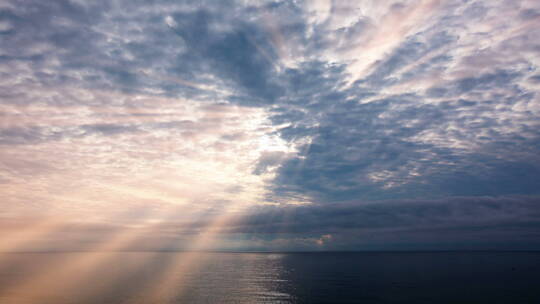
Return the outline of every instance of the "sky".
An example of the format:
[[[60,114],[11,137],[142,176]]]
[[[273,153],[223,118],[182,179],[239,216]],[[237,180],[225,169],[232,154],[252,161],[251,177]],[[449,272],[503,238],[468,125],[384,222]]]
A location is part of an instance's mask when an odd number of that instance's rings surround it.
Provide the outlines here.
[[[540,3],[536,0],[465,0],[351,1],[329,0],[216,1],[158,0],[153,1],[5,0],[0,2],[0,240],[0,251],[232,250],[261,251],[516,249],[540,249]]]

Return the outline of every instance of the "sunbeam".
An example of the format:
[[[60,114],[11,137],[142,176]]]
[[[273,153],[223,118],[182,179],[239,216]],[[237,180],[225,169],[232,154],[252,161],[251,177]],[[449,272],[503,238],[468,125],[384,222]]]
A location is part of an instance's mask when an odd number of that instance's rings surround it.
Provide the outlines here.
[[[447,303],[540,302],[540,296],[530,284],[539,281],[536,250],[540,248],[540,2],[536,0],[278,0],[176,1],[0,0],[0,303],[46,304],[155,303],[405,303],[416,302]]]

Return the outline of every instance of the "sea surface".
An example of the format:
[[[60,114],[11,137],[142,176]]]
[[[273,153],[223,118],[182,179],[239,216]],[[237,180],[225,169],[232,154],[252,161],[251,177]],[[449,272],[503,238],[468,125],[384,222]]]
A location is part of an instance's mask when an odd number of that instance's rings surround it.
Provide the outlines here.
[[[18,304],[31,303],[48,304],[83,303],[276,303],[540,303],[540,252],[371,252],[349,253],[213,253],[135,252],[75,253],[20,253],[0,254],[0,303]]]

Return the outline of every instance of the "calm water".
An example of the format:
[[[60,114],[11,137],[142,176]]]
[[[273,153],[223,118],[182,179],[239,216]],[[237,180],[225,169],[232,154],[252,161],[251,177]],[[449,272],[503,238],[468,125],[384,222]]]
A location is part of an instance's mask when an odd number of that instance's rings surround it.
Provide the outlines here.
[[[98,253],[0,254],[0,303],[185,303],[540,303],[540,252],[448,252],[424,253],[286,253],[280,254],[258,253]]]

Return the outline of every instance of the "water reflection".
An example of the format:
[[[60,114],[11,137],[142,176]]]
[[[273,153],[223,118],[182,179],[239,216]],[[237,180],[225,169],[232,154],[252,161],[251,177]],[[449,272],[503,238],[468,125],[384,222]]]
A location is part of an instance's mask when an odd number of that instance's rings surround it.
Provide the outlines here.
[[[282,255],[248,254],[205,254],[203,263],[204,267],[199,271],[188,274],[189,278],[186,288],[180,299],[182,303],[291,303],[292,297],[284,291],[288,282],[284,276],[284,271],[282,261]]]
[[[4,258],[10,262],[0,273],[0,303],[41,303],[45,304],[90,303],[294,303],[292,296],[285,292],[288,283],[282,261],[283,254],[263,254],[251,253],[247,254],[225,253],[164,253],[111,252],[107,253],[59,253],[43,254],[33,253],[3,254]],[[148,286],[158,282],[162,274],[167,271],[172,261],[183,259],[185,254],[197,254],[197,267],[184,268],[182,273],[174,274],[182,278],[166,302],[153,296],[139,293]],[[90,273],[81,273],[74,268],[68,277],[63,269],[59,272],[46,265],[57,265],[63,262],[68,264],[81,259],[81,255],[94,259],[101,260],[106,256],[108,261],[107,265],[100,265]],[[48,283],[34,285],[26,284],[13,288],[13,282],[33,282],[34,276],[48,277]]]

